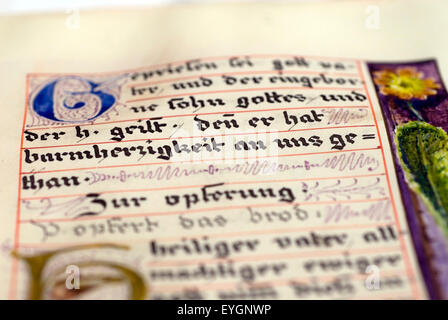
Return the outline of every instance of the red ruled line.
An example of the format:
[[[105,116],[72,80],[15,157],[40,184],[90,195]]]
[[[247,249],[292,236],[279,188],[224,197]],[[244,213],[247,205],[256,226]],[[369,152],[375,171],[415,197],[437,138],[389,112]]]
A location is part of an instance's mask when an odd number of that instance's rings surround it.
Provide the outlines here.
[[[290,154],[267,156],[242,157],[238,158],[223,158],[203,159],[179,161],[170,161],[136,164],[115,165],[105,166],[99,166],[78,168],[64,169],[53,170],[37,171],[30,171],[20,173],[22,174],[32,174],[47,173],[64,172],[84,170],[103,169],[113,168],[130,167],[140,166],[159,165],[164,165],[182,163],[204,162],[213,161],[243,160],[256,159],[261,159],[283,157],[304,156],[309,155],[324,154],[328,154],[346,152],[352,152],[374,150],[379,149],[379,147],[372,148],[353,149],[347,150],[340,150],[308,153]]]
[[[242,209],[246,208],[250,205],[246,205],[213,207],[197,209],[169,211],[161,211],[141,213],[131,214],[115,214],[95,216],[80,217],[79,219],[70,218],[36,219],[25,219],[20,221],[20,223],[43,222],[63,222],[84,221],[108,219],[117,217],[124,218],[146,217],[153,216],[162,216],[186,214],[196,213],[200,212],[219,211]],[[390,198],[385,197],[383,198],[364,199],[348,200],[326,201],[304,202],[280,203],[279,202],[264,204],[251,204],[250,207],[253,208],[278,207],[291,206],[297,205],[298,206],[334,204],[353,203],[365,203],[382,201]]]
[[[182,284],[181,280],[176,282],[178,284],[166,285],[160,285],[152,281],[153,291],[156,292],[180,292],[184,289],[193,287],[203,291],[208,291],[224,289],[233,289],[231,288],[239,289],[241,286],[241,281],[212,282],[195,283],[188,281]],[[312,281],[313,275],[308,275],[310,276],[297,277],[285,279],[263,280],[264,281],[245,282],[248,284],[252,284],[257,287],[263,286],[264,285],[273,287],[289,285],[293,280],[302,283],[307,283]],[[386,271],[382,269],[381,276],[392,276],[397,275],[401,276],[403,272],[401,268],[397,269]],[[335,275],[322,275],[315,277],[320,281],[330,282],[335,279]],[[366,279],[367,275],[358,273],[349,274],[352,279],[361,280]]]
[[[150,117],[136,118],[124,120],[119,120],[102,122],[88,123],[81,123],[73,125],[66,125],[64,126],[60,125],[48,127],[34,127],[26,128],[27,131],[36,130],[42,130],[59,129],[80,126],[80,127],[98,125],[111,124],[127,122],[134,122],[139,120],[143,121],[146,120],[150,120],[156,118],[161,118],[163,119],[170,118],[211,115],[228,114],[248,113],[257,112],[255,113],[264,112],[279,111],[290,110],[313,109],[356,109],[368,109],[368,106],[308,106],[304,107],[296,107],[286,108],[286,107],[266,109],[246,110],[224,111],[217,112],[195,113],[182,114],[174,115],[154,116]]]
[[[238,237],[242,237],[254,235],[264,235],[300,232],[314,230],[338,230],[371,228],[385,226],[389,226],[392,224],[384,222],[382,223],[373,222],[368,224],[339,224],[323,225],[321,224],[313,226],[307,225],[306,227],[294,228],[269,229],[253,230],[254,229],[232,232],[199,234],[180,236],[174,236],[160,237],[152,236],[152,239],[155,239],[159,242],[172,242],[187,239],[202,238],[206,237],[210,239],[216,239]],[[80,242],[74,242],[70,243],[66,242],[61,243],[57,242],[45,243],[20,243],[20,247],[35,248],[62,248],[87,244]],[[146,238],[140,238],[138,239],[120,239],[120,243],[139,244],[146,244],[149,240]]]
[[[209,94],[229,93],[244,92],[258,91],[275,90],[273,91],[280,90],[350,90],[354,91],[359,90],[363,90],[363,88],[349,87],[351,88],[343,87],[342,88],[336,87],[315,87],[311,88],[299,86],[294,86],[292,87],[277,87],[255,88],[238,89],[226,90],[222,90],[206,91],[186,93],[176,94],[161,96],[147,97],[128,100],[125,102],[127,103],[159,99],[171,98],[178,97],[182,97],[198,95]]]
[[[317,250],[309,252],[288,253],[272,254],[251,255],[219,258],[212,258],[180,260],[181,259],[173,260],[149,261],[146,265],[149,267],[171,267],[204,264],[210,264],[231,261],[236,263],[243,262],[270,261],[268,260],[277,261],[287,259],[307,258],[343,255],[347,253],[347,249],[342,250],[339,248],[329,248],[325,250]],[[349,251],[350,255],[357,254],[361,254],[380,253],[400,251],[400,247],[395,247],[388,246],[384,247],[365,248],[355,249],[350,249]]]
[[[290,182],[307,181],[326,180],[347,179],[362,178],[366,177],[383,176],[385,173],[377,173],[375,174],[371,174],[357,175],[347,176],[325,177],[302,178],[296,179],[284,179],[279,180],[277,179],[271,180],[235,181],[227,182],[223,185],[239,185],[244,184],[279,183]],[[200,188],[206,186],[203,184],[199,185],[174,186],[170,187],[149,188],[137,189],[126,189],[112,190],[100,192],[102,194],[104,194],[134,192],[160,191],[167,190],[175,190],[195,188]],[[49,196],[27,197],[22,198],[22,200],[28,200],[51,199],[60,198],[75,197],[79,197],[87,195],[89,193],[81,193],[79,194],[69,194]]]
[[[176,241],[184,239],[189,239],[201,237],[216,238],[243,237],[241,236],[257,235],[278,234],[285,233],[300,232],[314,230],[335,230],[358,229],[370,228],[374,227],[387,226],[391,224],[385,222],[381,223],[373,222],[375,223],[363,224],[342,224],[338,225],[334,224],[330,225],[321,225],[309,226],[298,228],[291,228],[254,230],[241,231],[228,233],[217,233],[197,235],[193,235],[178,237],[157,237],[156,239],[159,241],[164,241],[169,242]],[[388,199],[386,198],[378,201],[384,201]],[[145,241],[147,242],[147,238]]]
[[[148,66],[109,72],[100,72],[78,73],[74,72],[56,73],[30,73],[29,75],[38,77],[39,76],[43,77],[65,75],[69,74],[72,75],[99,75],[97,76],[105,75],[126,73],[143,71],[144,72],[148,72],[156,70],[157,68],[164,67],[180,65],[193,61],[206,62],[211,62],[230,59],[234,57],[248,57],[253,59],[274,58],[289,58],[300,57],[319,62],[338,61],[349,62],[354,63],[360,60],[355,59],[338,57],[333,57],[311,56],[305,55],[283,54],[244,54],[242,55],[218,56],[204,57],[200,59],[188,59],[180,60],[168,63],[156,64]],[[322,71],[327,70],[322,67]],[[166,75],[160,76],[162,77]]]
[[[96,145],[105,144],[121,143],[128,142],[135,142],[151,140],[153,141],[174,140],[180,140],[200,138],[209,137],[207,138],[216,137],[234,136],[241,135],[259,135],[276,133],[297,132],[305,131],[322,130],[334,129],[349,128],[375,127],[375,125],[350,125],[346,126],[323,127],[315,128],[306,128],[290,130],[281,130],[260,132],[256,131],[252,132],[234,133],[229,133],[210,135],[193,136],[185,137],[180,137],[150,138],[136,139],[116,141],[110,141],[94,142],[77,144],[55,145],[48,146],[28,147],[22,147],[22,149],[38,149],[51,148],[72,147],[98,144]]]
[[[250,75],[256,75],[271,74],[282,75],[293,74],[314,75],[323,74],[326,76],[359,77],[359,74],[355,73],[330,72],[308,71],[282,70],[260,70],[258,71],[251,71],[231,72],[211,73],[207,73],[167,79],[154,81],[149,81],[137,83],[131,83],[126,86],[131,87],[138,87],[148,85],[153,85],[163,83],[179,81],[185,80],[192,79],[211,77],[227,76]]]

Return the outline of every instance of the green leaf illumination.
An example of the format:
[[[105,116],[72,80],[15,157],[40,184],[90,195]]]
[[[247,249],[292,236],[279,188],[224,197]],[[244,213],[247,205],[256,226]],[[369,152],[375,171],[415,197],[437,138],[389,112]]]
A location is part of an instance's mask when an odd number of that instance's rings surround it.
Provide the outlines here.
[[[425,122],[419,121],[412,121],[397,127],[395,139],[401,164],[403,168],[409,185],[421,198],[448,240],[448,136],[444,130],[433,126]]]

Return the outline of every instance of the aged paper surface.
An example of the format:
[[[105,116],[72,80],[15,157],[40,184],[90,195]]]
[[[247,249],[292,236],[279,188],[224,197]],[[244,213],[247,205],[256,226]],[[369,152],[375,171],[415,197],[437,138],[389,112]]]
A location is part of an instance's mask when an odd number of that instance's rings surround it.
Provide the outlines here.
[[[203,299],[360,299],[383,298],[422,299],[429,296],[417,259],[397,181],[391,148],[383,116],[365,60],[411,60],[435,55],[441,67],[447,66],[446,44],[432,43],[423,49],[410,44],[425,40],[426,31],[447,26],[433,5],[424,13],[435,17],[430,24],[418,28],[405,21],[394,28],[390,24],[400,7],[411,17],[422,13],[416,2],[397,1],[389,4],[378,2],[382,20],[380,29],[371,30],[364,25],[366,5],[352,2],[337,5],[221,5],[196,7],[180,6],[137,11],[82,12],[79,28],[67,28],[66,15],[2,18],[1,95],[5,112],[2,119],[3,143],[1,251],[1,297],[13,299],[66,297],[66,268],[86,270],[80,284],[96,288],[85,294],[92,298]],[[30,257],[47,255],[39,280],[29,274],[40,267]],[[322,20],[333,26],[332,31],[323,32]],[[319,13],[319,22],[311,18]]]

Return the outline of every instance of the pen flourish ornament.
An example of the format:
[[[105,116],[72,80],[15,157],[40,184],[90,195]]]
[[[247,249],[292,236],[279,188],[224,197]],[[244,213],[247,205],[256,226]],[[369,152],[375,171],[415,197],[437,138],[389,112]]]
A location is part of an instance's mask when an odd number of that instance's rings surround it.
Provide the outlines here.
[[[69,76],[56,79],[46,84],[33,96],[31,108],[39,116],[52,121],[59,122],[81,122],[94,120],[102,115],[113,107],[117,101],[117,93],[110,89],[111,85],[110,81],[102,83],[96,82],[77,76]]]

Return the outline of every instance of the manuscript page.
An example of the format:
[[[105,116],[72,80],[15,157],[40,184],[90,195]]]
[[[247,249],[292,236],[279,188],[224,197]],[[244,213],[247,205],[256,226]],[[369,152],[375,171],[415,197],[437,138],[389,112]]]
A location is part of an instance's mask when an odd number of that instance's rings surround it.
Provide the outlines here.
[[[76,296],[76,290],[66,290],[67,267],[76,274],[78,266],[87,281],[106,273],[111,277],[100,279],[101,285],[81,296],[90,298],[207,299],[424,299],[430,296],[416,255],[397,178],[394,157],[384,118],[366,61],[406,61],[436,57],[440,68],[448,67],[447,43],[430,41],[435,30],[447,30],[448,24],[441,14],[448,6],[442,1],[430,1],[428,7],[417,1],[375,1],[380,15],[379,29],[366,27],[366,3],[348,1],[325,4],[232,4],[162,7],[140,10],[81,11],[77,27],[71,26],[65,13],[1,18],[0,82],[2,142],[0,254],[1,299],[62,298]],[[49,253],[56,254],[47,259],[39,281],[29,275],[34,262],[26,258]],[[129,274],[142,281],[138,286],[128,286]],[[123,278],[123,267],[130,272]],[[415,23],[424,16],[424,24]]]

